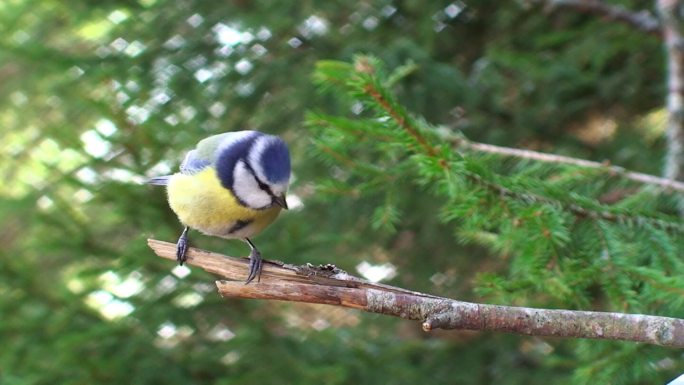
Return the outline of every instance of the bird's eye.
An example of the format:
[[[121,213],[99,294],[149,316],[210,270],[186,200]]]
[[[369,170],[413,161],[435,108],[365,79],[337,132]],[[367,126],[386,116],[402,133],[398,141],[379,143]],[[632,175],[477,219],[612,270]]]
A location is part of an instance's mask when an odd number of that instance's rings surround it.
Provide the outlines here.
[[[257,179],[257,182],[260,189],[266,191],[270,191],[270,190],[269,186]]]

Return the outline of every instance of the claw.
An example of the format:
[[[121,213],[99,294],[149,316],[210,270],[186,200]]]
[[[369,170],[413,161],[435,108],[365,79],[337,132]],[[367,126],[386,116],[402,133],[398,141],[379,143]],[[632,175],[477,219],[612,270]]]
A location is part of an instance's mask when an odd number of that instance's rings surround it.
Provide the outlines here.
[[[256,278],[259,283],[262,269],[263,259],[260,253],[256,247],[249,239],[245,238],[251,249],[249,257],[249,273],[247,278],[245,284],[248,284]]]
[[[186,252],[187,254],[188,244],[187,233],[189,228],[186,226],[178,240],[176,250],[176,254],[177,260],[181,266],[182,266],[187,259]]]

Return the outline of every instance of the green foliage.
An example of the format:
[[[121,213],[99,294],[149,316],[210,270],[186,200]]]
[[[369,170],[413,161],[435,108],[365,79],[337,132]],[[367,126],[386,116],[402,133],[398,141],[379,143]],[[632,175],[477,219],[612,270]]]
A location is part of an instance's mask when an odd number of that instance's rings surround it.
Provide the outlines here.
[[[355,152],[358,147],[347,144],[347,153],[336,152],[336,156],[353,158],[355,162],[349,178],[367,179],[366,195],[399,195],[393,184],[380,183],[388,178],[407,178],[431,193],[441,204],[441,220],[446,224],[455,224],[458,239],[487,247],[493,254],[511,261],[497,274],[491,271],[480,275],[475,290],[504,303],[531,303],[537,306],[596,308],[603,310],[680,316],[684,313],[681,285],[676,278],[684,273],[678,250],[684,249],[684,228],[680,219],[666,210],[661,210],[658,202],[671,200],[671,194],[659,192],[645,186],[631,186],[624,181],[607,185],[597,181],[602,175],[573,167],[524,162],[523,166],[496,167],[489,157],[476,152],[460,153],[453,138],[463,138],[462,134],[445,131],[407,113],[390,91],[388,79],[392,78],[377,59],[359,55],[352,64],[328,62],[318,63],[316,77],[323,90],[345,95],[351,103],[363,102],[364,112],[348,118],[310,115],[309,121],[319,139],[317,146],[322,155],[331,155],[327,150],[336,136],[329,131],[348,133],[350,138],[384,138],[364,141],[367,154],[375,151],[375,156],[364,157]],[[638,360],[639,349],[632,348],[615,355],[614,363],[588,367],[578,372],[578,380],[592,378],[589,373],[607,384],[627,359],[635,374],[652,365],[650,360]],[[600,204],[600,198],[617,187],[639,189],[630,197],[615,205]],[[385,172],[368,173],[366,168],[379,167]],[[378,211],[384,213],[382,205],[373,215],[375,225]]]
[[[217,298],[211,277],[193,268],[188,276],[150,253],[145,238],[175,240],[182,229],[169,209],[163,191],[140,184],[147,177],[170,173],[199,139],[225,130],[256,129],[280,135],[291,145],[295,178],[291,191],[304,205],[282,216],[255,240],[266,257],[293,263],[333,263],[355,274],[363,263],[393,267],[397,275],[388,283],[450,297],[481,302],[636,312],[682,317],[682,240],[671,197],[599,171],[548,165],[457,150],[463,138],[512,147],[530,148],[599,161],[606,159],[631,169],[658,175],[662,153],[662,102],[664,94],[662,48],[659,40],[584,14],[548,14],[523,2],[408,1],[332,2],[114,0],[100,1],[13,0],[0,2],[0,336],[0,384],[186,384],[323,383],[622,384],[663,383],[682,371],[677,351],[626,344],[456,332],[424,334],[415,323],[333,308]],[[234,255],[246,255],[246,245],[190,233],[192,245]],[[651,7],[650,1],[624,1],[632,9]],[[597,215],[618,220],[578,215],[577,207]]]

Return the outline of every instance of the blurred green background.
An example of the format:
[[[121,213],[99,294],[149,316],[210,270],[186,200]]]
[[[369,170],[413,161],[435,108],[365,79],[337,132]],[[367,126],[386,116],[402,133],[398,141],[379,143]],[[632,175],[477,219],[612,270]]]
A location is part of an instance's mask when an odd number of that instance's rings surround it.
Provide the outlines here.
[[[422,333],[420,324],[331,307],[218,298],[210,275],[157,258],[145,245],[148,237],[175,242],[181,230],[160,189],[141,184],[147,177],[171,173],[200,138],[225,131],[255,129],[282,136],[291,145],[294,173],[291,198],[301,201],[255,240],[265,257],[293,263],[331,263],[367,278],[453,298],[494,303],[501,298],[475,296],[473,277],[480,273],[504,270],[507,262],[483,248],[462,244],[436,214],[440,203],[412,185],[393,186],[404,213],[396,226],[375,226],[372,217],[379,201],[345,192],[321,194],[317,187],[349,165],[325,165],[317,155],[303,117],[308,109],[348,115],[331,96],[317,92],[311,77],[317,59],[350,60],[357,52],[375,55],[393,67],[413,61],[417,68],[403,80],[400,98],[403,104],[432,123],[463,131],[469,139],[512,147],[528,148],[618,164],[642,172],[660,174],[663,146],[665,71],[660,39],[587,15],[567,11],[550,14],[526,1],[281,1],[117,0],[96,1],[3,0],[0,6],[0,385],[67,384],[368,384],[465,383],[474,384],[567,383],[584,363],[568,341],[485,333],[457,332]],[[190,239],[194,246],[234,255],[247,255],[246,245],[191,233]],[[673,359],[655,362],[650,369],[661,382],[677,373]],[[620,1],[631,9],[651,8],[651,1]],[[592,347],[610,352],[612,344],[596,341]],[[535,298],[519,298],[519,305],[535,304]]]

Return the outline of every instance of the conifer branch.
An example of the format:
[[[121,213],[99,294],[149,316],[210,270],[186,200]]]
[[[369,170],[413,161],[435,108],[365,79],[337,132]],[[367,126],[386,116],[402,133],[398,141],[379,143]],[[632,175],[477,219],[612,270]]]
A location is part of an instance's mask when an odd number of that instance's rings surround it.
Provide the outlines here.
[[[289,265],[277,262],[266,262],[259,282],[243,284],[249,268],[247,259],[231,257],[189,247],[187,263],[218,275],[224,280],[215,281],[220,294],[225,297],[277,300],[334,305],[352,308],[421,322],[423,330],[450,329],[505,332],[526,335],[600,339],[629,341],[675,347],[684,347],[684,320],[666,317],[634,314],[528,308],[465,302],[412,291],[397,287],[369,282],[350,275],[331,265],[320,267]],[[176,257],[175,244],[148,238],[148,244],[158,256],[175,261]]]
[[[661,36],[661,26],[658,18],[646,10],[636,11],[632,11],[618,5],[608,4],[600,0],[545,0],[544,2],[549,10],[553,10],[559,8],[568,8],[582,12],[595,14],[611,21],[616,21],[630,26],[641,31],[652,35]]]
[[[684,224],[665,220],[659,218],[613,212],[610,207],[601,208],[585,207],[578,202],[566,202],[532,193],[524,192],[518,192],[484,178],[478,174],[467,171],[462,171],[465,177],[483,187],[498,194],[528,202],[534,202],[555,205],[560,207],[578,217],[606,220],[614,222],[628,222],[636,224],[649,223],[657,227],[671,231],[684,231]],[[449,163],[440,154],[436,147],[432,146],[427,138],[421,133],[417,124],[411,119],[410,115],[396,104],[390,95],[386,95],[370,76],[363,84],[361,88],[364,93],[402,129],[406,131],[414,140],[420,144],[424,154],[438,161],[441,167],[445,170],[449,169]],[[365,64],[363,73],[372,73],[368,68],[369,64]],[[671,184],[678,185],[673,180]]]
[[[435,148],[429,144],[425,137],[421,135],[414,125],[410,123],[405,114],[403,114],[392,106],[387,99],[382,94],[379,89],[370,84],[369,84],[364,87],[364,91],[380,105],[382,109],[386,111],[397,123],[404,130],[423,148],[428,155],[433,156],[437,155]]]

